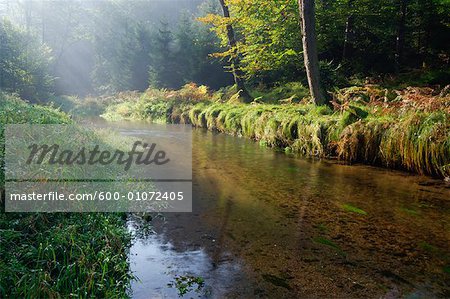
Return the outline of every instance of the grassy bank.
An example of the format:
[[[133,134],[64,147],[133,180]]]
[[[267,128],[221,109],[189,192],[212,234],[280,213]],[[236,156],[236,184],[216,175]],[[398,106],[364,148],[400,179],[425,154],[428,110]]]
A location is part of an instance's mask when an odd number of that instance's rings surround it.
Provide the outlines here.
[[[385,89],[373,85],[347,88],[333,92],[333,109],[326,106],[317,107],[300,100],[302,91],[298,91],[290,96],[285,92],[278,95],[286,98],[273,99],[274,94],[263,94],[250,104],[237,103],[232,92],[228,90],[211,93],[204,87],[198,87],[191,84],[178,91],[156,90],[150,89],[139,97],[109,107],[103,116],[108,120],[129,119],[142,119],[159,122],[188,123],[195,126],[256,140],[265,145],[282,148],[286,151],[300,153],[308,156],[336,158],[352,163],[362,163],[400,169],[440,177],[450,177],[450,96],[428,88],[409,88],[399,91]]]
[[[97,116],[103,113],[108,106],[130,101],[134,99],[138,96],[138,92],[122,92],[111,95],[106,95],[102,96],[81,98],[74,96],[52,96],[41,103],[68,113],[74,118],[80,118]]]
[[[95,297],[122,298],[127,296],[127,290],[131,277],[127,260],[127,253],[131,240],[126,228],[123,214],[113,213],[3,213],[3,203],[0,218],[0,298],[40,298]],[[0,162],[2,161],[4,144],[3,133],[5,124],[20,123],[53,124],[70,123],[71,119],[67,115],[52,108],[28,104],[13,96],[0,93]],[[2,168],[0,179],[0,190],[5,182]]]

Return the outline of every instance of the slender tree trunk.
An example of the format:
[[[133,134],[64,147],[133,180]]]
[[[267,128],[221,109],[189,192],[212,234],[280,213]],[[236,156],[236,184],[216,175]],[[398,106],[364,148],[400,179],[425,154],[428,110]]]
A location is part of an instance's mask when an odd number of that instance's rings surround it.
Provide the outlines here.
[[[431,38],[432,33],[432,29],[433,17],[435,17],[434,5],[433,0],[424,0],[423,3],[423,8],[424,12],[423,19],[424,34],[422,52],[423,53],[422,60],[422,67],[427,67],[427,62],[429,54],[429,49],[430,49],[429,45]]]
[[[236,45],[236,41],[233,26],[230,24],[226,25],[228,41],[229,46],[232,51],[231,63],[232,63],[231,67],[234,78],[235,83],[237,87],[238,91],[240,91],[240,96],[244,102],[251,102],[251,97],[248,92],[245,86],[245,82],[243,78],[243,74],[239,67],[240,65],[239,53],[237,51]],[[219,0],[221,6],[223,11],[224,18],[230,18],[230,15],[228,7],[223,0]]]
[[[353,41],[354,25],[354,21],[355,17],[351,11],[347,18],[344,37],[343,52],[342,60],[346,60],[347,59],[352,55],[353,51]],[[348,9],[352,9],[353,4],[354,0],[348,0]]]
[[[47,9],[46,5],[46,1],[42,1],[41,6],[42,4],[41,11],[41,26],[42,33],[41,31],[42,44],[46,43],[45,42],[46,34],[46,22],[45,24],[46,17],[46,9]]]
[[[304,61],[309,88],[312,99],[317,105],[322,105],[326,103],[326,101],[320,85],[319,64],[318,58],[315,25],[315,0],[298,0],[300,13],[303,49],[304,57]]]
[[[6,41],[3,39],[5,38],[3,32],[0,32],[0,89],[1,91],[4,87],[4,68],[1,62],[2,62],[6,59],[4,57],[4,53],[5,51],[3,49],[7,50],[6,49]],[[3,30],[1,23],[0,25],[0,30]]]
[[[24,5],[25,23],[26,31],[29,36],[31,33],[32,12],[32,2],[30,1],[26,1],[25,0]]]
[[[409,0],[400,0],[400,17],[398,25],[397,35],[396,42],[396,52],[395,57],[396,71],[399,71],[400,67],[402,63],[403,56],[403,52],[405,37],[405,25],[406,21],[407,5],[407,1]]]

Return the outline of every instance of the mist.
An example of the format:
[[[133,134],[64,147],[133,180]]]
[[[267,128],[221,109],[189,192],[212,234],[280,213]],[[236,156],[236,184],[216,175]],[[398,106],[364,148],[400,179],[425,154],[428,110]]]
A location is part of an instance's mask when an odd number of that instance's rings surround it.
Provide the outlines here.
[[[85,1],[79,0],[65,1],[22,1],[0,0],[0,18],[16,27],[29,38],[33,40],[26,43],[29,47],[45,47],[48,54],[45,63],[51,78],[51,90],[58,94],[83,96],[110,93],[126,90],[135,90],[142,91],[151,86],[170,88],[178,88],[187,83],[193,81],[216,88],[228,85],[232,82],[230,74],[224,72],[222,62],[208,56],[219,49],[217,39],[207,26],[196,20],[198,16],[217,11],[218,7],[213,1],[189,0],[163,1],[127,1],[123,0],[111,1]]]

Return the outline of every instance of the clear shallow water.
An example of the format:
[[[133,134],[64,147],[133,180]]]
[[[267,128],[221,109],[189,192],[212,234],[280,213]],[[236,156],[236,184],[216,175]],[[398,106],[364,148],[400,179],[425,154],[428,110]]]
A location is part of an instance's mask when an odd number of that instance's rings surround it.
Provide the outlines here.
[[[266,149],[249,140],[194,129],[193,138],[193,189],[194,197],[192,213],[164,214],[164,219],[156,218],[152,221],[155,233],[137,238],[130,252],[131,268],[140,280],[132,283],[133,298],[177,298],[177,290],[166,286],[178,275],[203,276],[206,284],[201,293],[191,292],[185,297],[236,298],[262,297],[267,298],[319,297],[364,298],[415,298],[450,297],[449,281],[450,253],[450,216],[449,211],[450,187],[441,181],[399,172],[364,166],[348,166],[329,161],[305,160]],[[137,233],[135,222],[130,221],[130,229]]]

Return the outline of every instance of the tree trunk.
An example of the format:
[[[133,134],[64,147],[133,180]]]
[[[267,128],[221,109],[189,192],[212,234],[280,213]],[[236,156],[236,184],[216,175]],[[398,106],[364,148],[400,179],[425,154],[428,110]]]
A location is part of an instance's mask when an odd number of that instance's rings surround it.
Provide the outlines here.
[[[26,29],[26,33],[29,35],[31,34],[31,30],[32,14],[32,2],[30,1],[25,1],[24,4],[25,25]]]
[[[397,37],[396,42],[396,52],[395,57],[396,71],[399,71],[402,61],[405,36],[405,25],[406,21],[407,5],[407,0],[400,0],[400,17],[398,25]]]
[[[232,51],[231,60],[231,67],[234,78],[235,83],[237,88],[240,93],[240,97],[242,98],[244,102],[251,102],[251,97],[248,92],[245,86],[245,83],[243,78],[243,74],[239,67],[240,63],[239,54],[237,51],[234,30],[231,24],[228,24],[226,27],[229,47]],[[230,18],[230,15],[228,7],[223,0],[219,0],[221,6],[223,11],[223,16],[226,18]]]
[[[302,37],[304,61],[309,88],[312,99],[316,105],[322,105],[326,103],[326,100],[323,94],[320,84],[319,65],[316,41],[315,22],[315,0],[298,0],[300,13]]]
[[[41,5],[41,32],[42,30],[41,34],[42,44],[45,44],[46,32],[46,22],[45,24],[46,18],[46,11],[47,7],[46,5],[46,1],[42,1]]]
[[[422,23],[423,21],[423,28],[424,32],[423,41],[423,45],[421,50],[422,54],[422,67],[425,68],[427,67],[427,62],[429,54],[430,47],[429,44],[431,39],[432,31],[433,18],[435,17],[434,5],[433,0],[423,0],[422,2],[423,18]]]
[[[7,59],[4,58],[4,48],[6,51],[6,45],[5,34],[2,32],[0,32],[0,89],[1,91],[4,87],[4,77],[5,69],[3,66],[3,61]],[[3,30],[5,29],[2,28],[3,24],[0,24],[0,30],[4,31]]]
[[[354,47],[353,46],[354,23],[354,17],[353,13],[350,13],[347,18],[346,23],[344,39],[343,50],[343,54],[342,59],[345,60],[352,55]],[[353,0],[348,0],[348,9],[352,9],[353,4]]]

